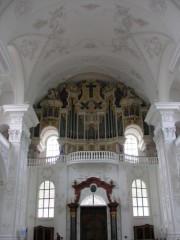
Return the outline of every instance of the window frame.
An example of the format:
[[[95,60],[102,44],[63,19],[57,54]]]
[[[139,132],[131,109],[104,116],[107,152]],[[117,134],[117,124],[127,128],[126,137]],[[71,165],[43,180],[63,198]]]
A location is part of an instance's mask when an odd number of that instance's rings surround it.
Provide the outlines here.
[[[57,143],[58,141],[58,137],[54,135],[51,135],[47,138],[46,143],[46,157],[55,157],[60,155],[60,147],[59,142],[58,145],[58,154],[53,154],[49,155],[48,152],[48,141],[53,138],[55,139],[56,137]],[[52,149],[51,152],[53,152]],[[54,152],[56,152],[55,150]]]
[[[53,182],[49,180],[46,180],[40,183],[38,190],[37,207],[37,218],[40,219],[52,219],[54,218],[55,202],[55,186]],[[53,210],[53,213],[51,217],[50,210],[54,209]],[[46,217],[46,215],[44,210],[47,210],[48,213]],[[46,182],[48,182],[48,189],[46,186]],[[42,207],[40,206],[40,202],[41,200]],[[40,214],[40,210],[42,210],[42,214]],[[51,203],[54,206],[50,206]],[[42,193],[42,198],[41,195],[41,191]],[[49,206],[45,206],[45,204],[47,205]],[[46,196],[44,195],[47,194]],[[52,188],[51,186],[52,184]],[[52,192],[53,190],[53,194]],[[52,193],[52,197],[51,195]]]
[[[124,153],[128,155],[134,156],[138,156],[138,141],[137,137],[132,134],[128,134],[127,133],[126,138],[124,145]],[[136,145],[136,150],[132,148],[130,149],[126,149],[126,147],[128,139],[131,139],[129,138],[135,139],[136,143],[133,144]],[[127,150],[133,152],[137,151],[136,152],[136,154],[132,153],[126,152]],[[130,146],[130,143],[127,144]],[[132,142],[131,145],[132,146],[133,146]]]
[[[149,198],[148,189],[146,182],[139,178],[135,178],[137,179],[134,179],[131,185],[131,193],[132,199],[131,197],[132,205],[132,209],[133,217],[136,218],[147,218],[151,217],[150,208],[150,202]],[[139,213],[139,209],[142,208],[142,210],[143,214],[141,216]],[[135,181],[140,181],[140,183],[141,187],[137,187],[137,182]],[[144,213],[145,208],[147,208],[148,213],[147,215],[145,214]],[[134,208],[137,208],[137,215],[135,214],[134,213]],[[134,196],[133,194],[133,189],[135,189],[136,193]],[[133,200],[135,199],[137,204],[137,205],[135,205]],[[146,205],[144,205],[144,199],[146,199]],[[142,190],[144,190],[145,194],[144,195]],[[141,202],[143,203],[140,205],[138,205]],[[133,184],[135,183],[135,185],[133,188]],[[139,190],[140,190],[139,193],[137,193],[138,191]],[[144,187],[141,186],[144,184]],[[139,197],[138,195],[139,194]],[[140,199],[142,200],[139,200]]]

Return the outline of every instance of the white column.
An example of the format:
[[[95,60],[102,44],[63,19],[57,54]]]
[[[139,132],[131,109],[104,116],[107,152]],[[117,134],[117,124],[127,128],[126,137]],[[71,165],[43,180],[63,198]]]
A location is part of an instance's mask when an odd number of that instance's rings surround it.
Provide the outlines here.
[[[32,107],[28,104],[22,104],[20,105],[4,105],[2,108],[2,113],[0,121],[5,123],[9,125],[9,134],[10,150],[8,172],[7,181],[5,187],[4,197],[4,201],[2,205],[2,219],[0,229],[0,239],[6,239],[10,240],[19,239],[20,231],[21,227],[26,225],[25,221],[26,213],[26,206],[27,172],[27,155],[30,142],[30,133],[29,131],[30,127],[38,125],[38,120]]]
[[[163,103],[157,102],[153,105],[152,105],[147,115],[146,120],[148,124],[154,125],[155,128],[154,133],[154,141],[155,141],[158,154],[159,166],[159,176],[161,192],[160,195],[161,200],[162,220],[162,227],[167,239],[171,239],[175,240],[180,238],[180,230],[179,226],[180,220],[180,208],[179,199],[177,199],[176,193],[174,187],[174,181],[178,176],[178,169],[176,153],[175,144],[175,138],[176,140],[175,131],[175,123],[176,119],[179,114],[179,103]]]

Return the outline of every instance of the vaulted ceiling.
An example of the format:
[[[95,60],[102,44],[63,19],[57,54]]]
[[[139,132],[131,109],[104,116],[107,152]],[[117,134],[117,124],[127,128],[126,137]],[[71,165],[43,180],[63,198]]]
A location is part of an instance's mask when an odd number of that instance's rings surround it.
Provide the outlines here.
[[[154,101],[168,101],[171,99],[175,101],[180,101],[180,72],[179,68],[180,62],[179,58],[180,52],[180,6],[176,0],[82,0],[68,0],[64,1],[58,0],[0,0],[0,7],[0,105],[8,103],[20,103],[28,101],[33,104],[40,98],[46,94],[49,88],[58,86],[61,83],[67,81],[76,81],[89,78],[96,78],[107,81],[120,81],[133,88],[139,96],[150,103]]]

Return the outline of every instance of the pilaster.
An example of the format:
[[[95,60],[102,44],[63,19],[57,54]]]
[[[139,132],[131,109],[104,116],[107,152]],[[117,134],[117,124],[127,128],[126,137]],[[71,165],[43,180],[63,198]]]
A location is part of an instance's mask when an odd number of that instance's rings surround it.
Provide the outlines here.
[[[23,104],[19,105],[5,105],[1,107],[1,113],[0,122],[5,122],[9,127],[9,136],[10,148],[9,161],[7,181],[5,187],[4,199],[2,211],[2,219],[0,229],[0,239],[6,238],[10,240],[19,239],[19,232],[21,227],[25,226],[26,203],[27,175],[27,158],[28,150],[30,142],[30,134],[29,130],[31,126],[36,126],[38,122],[36,115],[32,107],[28,104]]]
[[[167,239],[175,239],[179,238],[180,234],[179,226],[180,218],[180,204],[175,199],[175,194],[173,184],[174,186],[174,180],[178,175],[178,171],[177,160],[175,152],[176,151],[175,147],[176,131],[175,125],[177,117],[179,114],[179,103],[165,103],[155,102],[151,107],[149,111],[145,120],[149,124],[153,125],[155,127],[154,134],[154,141],[155,141],[158,154],[159,166],[159,176],[161,192],[160,194],[161,198],[162,214],[162,222],[163,228],[166,234]]]

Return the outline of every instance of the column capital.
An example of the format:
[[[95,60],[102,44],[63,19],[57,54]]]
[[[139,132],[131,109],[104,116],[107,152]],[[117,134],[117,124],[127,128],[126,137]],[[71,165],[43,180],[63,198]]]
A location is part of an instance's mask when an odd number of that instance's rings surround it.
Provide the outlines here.
[[[176,138],[175,134],[176,128],[175,129],[175,124],[177,120],[180,116],[180,103],[178,102],[154,102],[156,103],[152,104],[146,117],[145,121],[149,124],[154,126],[155,127],[154,134],[157,135],[162,131],[164,139],[164,140],[171,141],[172,141]]]
[[[34,110],[30,104],[17,104],[13,105],[3,105],[0,109],[1,114],[0,123],[7,123],[5,124],[9,125],[9,140],[12,142],[19,142],[23,132],[26,138],[30,136],[29,129],[34,126],[35,127],[38,123],[39,121],[34,111]]]
[[[39,122],[34,110],[30,104],[16,104],[12,105],[3,105],[0,110],[0,111],[2,114],[2,119],[7,121],[7,124],[14,126],[14,125],[17,126],[22,125],[22,123],[26,124],[27,127],[30,128],[37,125]]]

